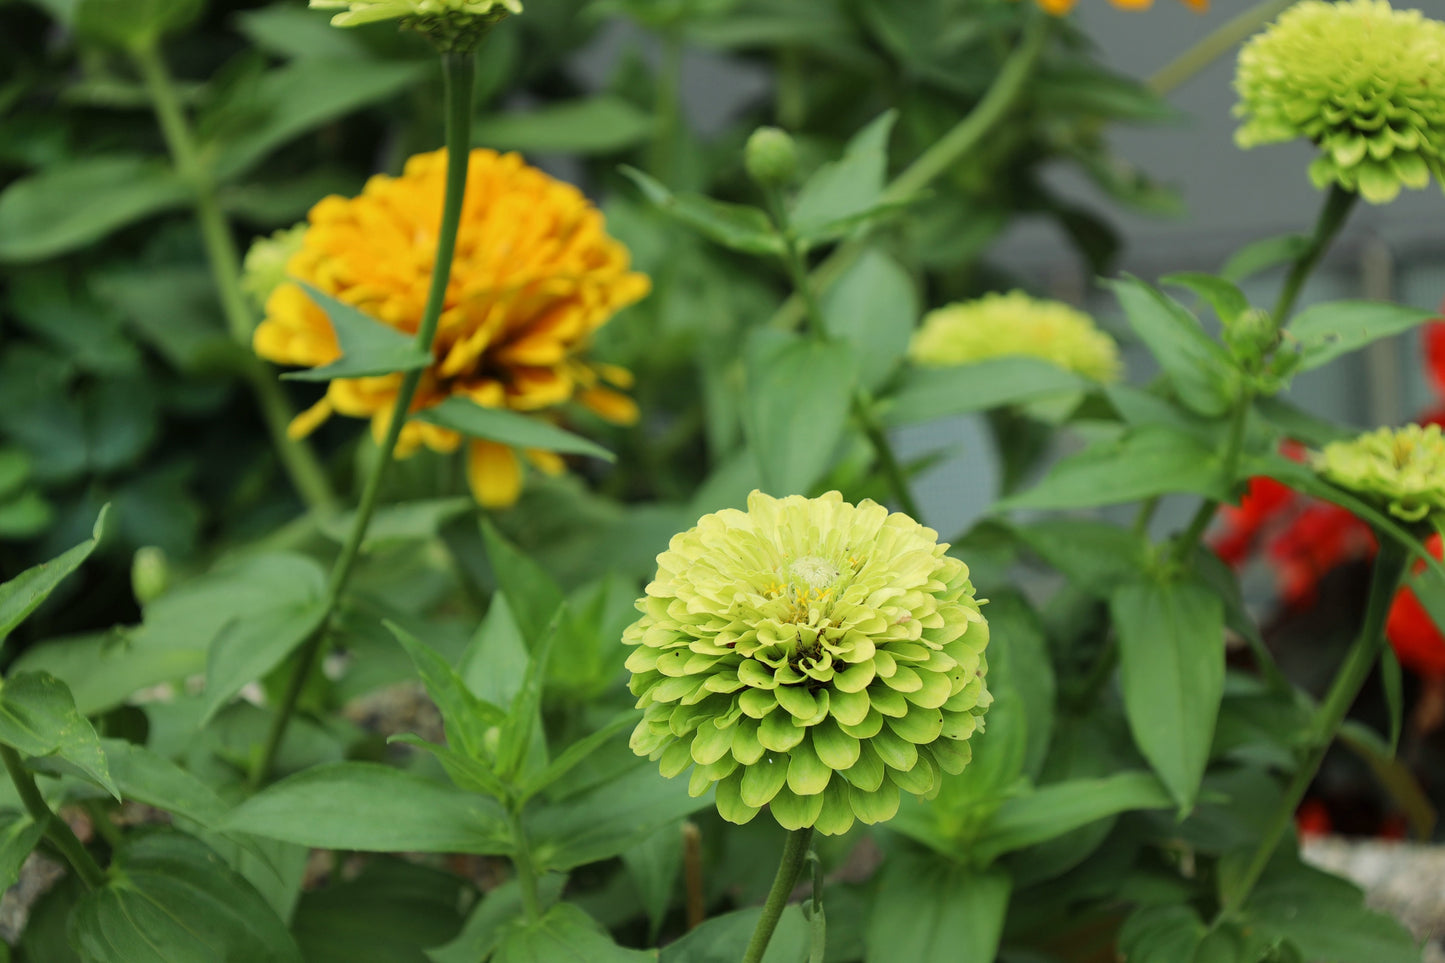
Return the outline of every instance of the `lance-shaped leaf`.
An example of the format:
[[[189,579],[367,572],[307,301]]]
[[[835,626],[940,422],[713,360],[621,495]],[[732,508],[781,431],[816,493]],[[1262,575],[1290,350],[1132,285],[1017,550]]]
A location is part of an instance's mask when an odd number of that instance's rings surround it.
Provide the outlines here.
[[[907,960],[911,963],[993,963],[997,955],[1013,884],[1007,873],[996,868],[979,871],[930,853],[901,853],[893,855],[880,877],[866,931],[869,959]]]
[[[856,353],[844,342],[823,342],[793,336],[777,339],[755,338],[747,354],[747,394],[743,419],[749,442],[769,490],[784,494],[807,491],[828,468],[848,419],[858,364]]]
[[[1230,356],[1223,346],[1208,336],[1198,322],[1182,305],[1134,277],[1110,283],[1121,304],[1131,326],[1171,378],[1181,400],[1194,411],[1210,416],[1219,416],[1228,410],[1239,390],[1239,375]]]
[[[55,755],[72,764],[79,772],[117,798],[121,798],[109,772],[106,757],[94,728],[77,709],[70,692],[63,682],[41,671],[14,674],[0,685],[0,741],[26,755],[40,757]]]
[[[840,226],[851,224],[860,216],[874,211],[882,194],[887,171],[888,141],[897,118],[897,111],[888,111],[860,131],[848,144],[842,157],[819,168],[802,186],[790,214],[790,227],[802,238],[814,242],[836,237]]]
[[[369,377],[422,369],[432,362],[430,354],[417,348],[412,337],[373,318],[307,283],[297,281],[309,297],[324,311],[334,330],[342,353],[339,359],[325,366],[283,374],[283,379],[309,381],[328,381],[338,378]]]
[[[698,194],[674,194],[660,182],[633,168],[624,166],[621,172],[636,184],[648,201],[670,216],[718,244],[745,253],[762,256],[782,257],[785,249],[783,240],[767,216],[757,208],[722,202]]]
[[[1377,340],[1405,332],[1432,318],[1435,312],[1383,302],[1341,301],[1313,306],[1302,311],[1285,330],[1287,334],[1298,340],[1301,352],[1300,370],[1317,368],[1340,356],[1362,348]]]
[[[72,573],[87,559],[101,539],[108,510],[103,507],[93,527],[92,538],[68,550],[56,558],[28,569],[15,578],[0,585],[0,642],[44,601],[64,579]]]
[[[451,397],[440,404],[417,413],[416,419],[454,430],[469,436],[521,448],[536,448],[567,454],[579,454],[615,462],[615,455],[596,443],[560,428],[546,420],[506,409],[484,407],[466,398]]]

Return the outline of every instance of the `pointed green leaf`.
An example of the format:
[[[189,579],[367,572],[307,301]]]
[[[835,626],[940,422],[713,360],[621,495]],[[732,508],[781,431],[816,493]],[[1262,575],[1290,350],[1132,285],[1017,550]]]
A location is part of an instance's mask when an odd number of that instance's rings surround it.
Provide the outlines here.
[[[16,577],[0,585],[0,643],[44,601],[64,579],[76,570],[92,553],[103,536],[108,507],[103,507],[93,527],[92,538],[68,550],[56,558],[26,570]]]
[[[880,876],[866,931],[868,959],[908,961],[912,963],[992,963],[997,955],[1012,888],[1011,878],[1000,869],[978,871],[929,853],[895,853]]]
[[[1380,339],[1390,337],[1412,329],[1434,317],[1437,312],[1384,302],[1352,301],[1338,301],[1312,306],[1299,313],[1288,326],[1285,333],[1299,342],[1302,355],[1299,370],[1309,370],[1320,367],[1340,356],[1360,349]]]
[[[524,802],[552,785],[593,754],[605,743],[619,733],[632,728],[637,724],[639,714],[634,710],[627,710],[614,717],[595,731],[572,744],[540,771],[528,779],[520,793],[520,801]]]
[[[535,647],[563,604],[564,596],[554,579],[534,561],[504,538],[488,519],[482,519],[481,529],[493,575],[508,602],[508,610],[529,646]]]
[[[1065,393],[1088,390],[1090,383],[1074,374],[1047,362],[1026,358],[1001,358],[973,364],[939,368],[914,368],[908,371],[898,392],[887,403],[881,415],[887,425],[906,425],[944,417],[1006,407]]]
[[[829,334],[851,344],[860,360],[860,381],[870,390],[879,388],[892,374],[905,354],[920,312],[919,299],[913,277],[892,257],[870,247],[828,292],[824,300],[823,312]]]
[[[308,283],[297,281],[309,297],[324,311],[334,330],[342,353],[340,358],[328,365],[284,374],[282,379],[308,381],[328,381],[338,378],[371,377],[426,368],[433,360],[430,354],[417,348],[412,337],[321,291]]]
[[[1050,784],[1025,795],[1006,799],[994,814],[970,851],[982,863],[988,863],[1002,855],[1056,838],[1078,828],[1128,810],[1153,810],[1170,808],[1176,804],[1165,786],[1153,774],[1142,772],[1124,772],[1097,779],[1079,779]]]
[[[529,658],[527,643],[512,613],[505,592],[497,592],[493,597],[486,616],[478,627],[462,656],[457,669],[469,691],[484,701],[497,706],[510,706],[525,677]]]
[[[604,447],[540,418],[505,409],[484,407],[466,398],[452,397],[440,404],[416,413],[413,418],[457,431],[468,436],[521,448],[537,448],[567,454],[581,454],[611,462],[617,457]]]
[[[113,781],[98,736],[88,720],[78,712],[71,694],[63,682],[44,672],[16,673],[0,683],[0,741],[26,755],[40,757],[56,755],[75,766],[80,772],[119,800],[120,794]]]
[[[1231,256],[1220,272],[1220,276],[1230,281],[1237,283],[1255,274],[1296,260],[1308,250],[1312,240],[1308,235],[1289,234],[1264,239],[1250,243]]]
[[[7,890],[18,882],[22,866],[43,835],[45,827],[37,823],[26,813],[11,812],[0,815],[0,886]]]
[[[1230,324],[1251,307],[1248,300],[1235,284],[1224,278],[1197,272],[1181,272],[1159,278],[1162,284],[1182,287],[1205,299],[1213,308],[1218,318],[1225,324]]]
[[[1181,400],[1194,411],[1207,416],[1218,416],[1228,410],[1239,390],[1239,376],[1227,351],[1217,342],[1208,336],[1195,318],[1184,307],[1138,279],[1127,277],[1110,283],[1123,308],[1131,326],[1171,378]]]
[[[752,207],[722,202],[697,194],[674,194],[659,182],[638,170],[624,166],[620,171],[638,186],[648,201],[675,219],[722,246],[753,255],[779,257],[784,253],[784,242],[769,219],[762,211]]]
[[[823,475],[835,454],[849,417],[858,360],[849,345],[839,342],[822,342],[797,336],[776,339],[762,336],[753,339],[746,357],[747,389],[743,419],[749,442],[768,490],[778,495],[805,493]]]
[[[734,963],[743,957],[762,911],[760,907],[735,911],[709,919],[700,926],[664,947],[661,956],[661,963]],[[792,904],[785,908],[761,963],[800,963],[809,946],[809,926],[798,904]]]
[[[834,222],[849,218],[873,207],[881,196],[887,171],[889,139],[898,114],[890,110],[874,120],[853,137],[839,160],[823,166],[806,181],[800,190],[789,217],[790,225],[799,236],[805,239]]]
[[[617,945],[605,929],[577,906],[566,902],[556,904],[537,921],[514,928],[504,937],[491,958],[491,963],[643,963],[658,960],[657,950],[630,950]]]
[[[485,759],[484,742],[487,730],[503,724],[506,715],[501,709],[478,698],[470,691],[448,662],[433,649],[391,621],[385,621],[385,626],[394,635],[410,657],[428,693],[441,713],[449,743],[463,754],[474,759]]]
[[[447,747],[436,744],[409,733],[390,737],[387,742],[408,745],[432,754],[443,767],[454,784],[461,789],[489,796],[505,804],[512,796],[511,790],[497,776],[486,761],[468,756]]]

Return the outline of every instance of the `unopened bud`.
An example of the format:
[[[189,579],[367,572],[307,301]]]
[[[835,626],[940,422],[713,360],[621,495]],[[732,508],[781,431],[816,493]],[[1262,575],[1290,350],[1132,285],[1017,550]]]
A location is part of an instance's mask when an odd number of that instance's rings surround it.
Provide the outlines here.
[[[145,546],[137,550],[133,558],[131,574],[132,587],[135,598],[143,607],[162,595],[169,585],[170,575],[167,557],[163,549],[155,546]]]
[[[750,177],[762,187],[780,187],[790,183],[796,178],[798,163],[796,145],[788,133],[776,127],[760,127],[752,134],[745,148],[745,167]]]
[[[1275,321],[1270,313],[1262,309],[1250,308],[1239,315],[1236,319],[1225,326],[1224,340],[1238,359],[1248,362],[1258,362],[1275,347],[1279,339],[1279,331]]]

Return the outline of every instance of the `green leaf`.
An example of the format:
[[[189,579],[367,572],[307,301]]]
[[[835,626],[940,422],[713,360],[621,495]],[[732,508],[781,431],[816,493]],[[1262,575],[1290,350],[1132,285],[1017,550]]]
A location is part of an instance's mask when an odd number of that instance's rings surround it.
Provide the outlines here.
[[[1088,381],[1047,362],[1026,358],[1002,358],[973,364],[940,368],[910,368],[899,391],[888,403],[882,414],[886,425],[903,425],[1019,404],[1064,393],[1086,390],[1092,386]]]
[[[638,963],[658,960],[658,951],[633,950],[618,946],[604,928],[574,904],[557,903],[535,922],[516,927],[504,936],[491,958],[491,963]]]
[[[539,640],[534,644],[522,683],[508,708],[507,715],[500,728],[496,758],[497,771],[505,780],[518,780],[531,763],[545,764],[547,751],[545,729],[541,720],[541,706],[548,661],[561,624],[567,613],[565,605],[559,608]]]
[[[684,780],[661,780],[654,764],[640,763],[611,780],[559,803],[533,806],[528,831],[533,844],[533,855],[540,869],[562,871],[615,856],[651,836],[657,830],[712,805],[711,792],[695,798],[689,795]]]
[[[997,955],[1013,883],[1007,873],[997,869],[977,871],[930,853],[915,854],[901,852],[892,854],[881,873],[866,932],[868,959],[906,960],[910,963],[993,963]]]
[[[684,864],[684,826],[675,824],[662,827],[650,837],[622,853],[621,860],[636,890],[649,922],[648,943],[655,943],[679,889],[678,880]]]
[[[369,861],[356,879],[338,880],[323,889],[304,894],[290,926],[307,963],[361,963],[368,960],[389,963],[428,963],[427,948],[439,946],[456,937],[464,921],[458,910],[471,893],[471,886],[456,874],[394,858],[387,857]]]
[[[469,690],[480,699],[497,706],[509,706],[522,685],[530,658],[526,641],[513,615],[505,591],[494,594],[486,616],[478,627],[461,658],[457,670]],[[561,595],[558,589],[555,605],[545,616],[549,619],[561,602]],[[516,550],[501,542],[510,552]],[[500,541],[500,536],[492,535]],[[495,565],[497,556],[493,555]]]
[[[473,140],[474,145],[525,153],[606,154],[622,151],[647,141],[652,137],[654,123],[651,115],[621,97],[603,95],[595,97],[552,103],[524,113],[511,111],[482,117],[473,125]]]
[[[790,227],[803,239],[822,231],[834,222],[845,220],[872,208],[881,196],[887,171],[889,139],[898,114],[890,110],[867,125],[848,143],[842,158],[820,168],[801,187],[789,216]]]
[[[1162,284],[1182,287],[1205,299],[1213,308],[1218,318],[1225,324],[1230,324],[1250,308],[1248,300],[1235,284],[1226,279],[1203,273],[1185,272],[1172,274],[1159,279]]]
[[[1239,376],[1227,351],[1205,333],[1197,321],[1183,306],[1134,277],[1110,283],[1124,310],[1131,326],[1172,379],[1173,385],[1181,400],[1192,410],[1207,416],[1219,416],[1228,411],[1239,391]]]
[[[427,958],[434,963],[475,963],[487,959],[514,922],[522,917],[524,909],[520,886],[513,880],[487,892],[474,908],[456,938],[447,944],[428,951]],[[539,880],[539,897],[544,906],[556,902],[566,881],[564,876],[550,875]]]
[[[1195,953],[1204,939],[1207,931],[1196,911],[1190,907],[1175,902],[1141,907],[1129,916],[1119,934],[1119,949],[1121,957],[1132,963],[1186,963],[1195,959]]]
[[[129,633],[96,633],[51,640],[25,651],[11,669],[18,671],[44,671],[59,678],[70,687],[78,710],[84,715],[93,715],[123,704],[137,691],[157,684],[198,674],[204,671],[206,657],[205,640],[187,636],[163,638],[142,628]]]
[[[1098,441],[1083,451],[1059,461],[1035,487],[996,503],[994,510],[1082,508],[1133,501],[1173,492],[1189,492],[1222,501],[1229,497],[1229,487],[1222,482],[1217,454],[1192,437],[1165,427],[1152,425],[1125,432],[1120,438]]]
[[[341,59],[357,59],[363,57],[365,49],[356,32],[330,27],[331,13],[286,5],[273,5],[237,14],[234,18],[242,34],[257,48],[287,59],[303,57]]]
[[[201,842],[176,832],[160,831],[128,839],[116,855],[106,886],[84,895],[71,914],[69,938],[85,963],[301,963],[303,957],[285,925],[258,892]]]
[[[743,957],[761,913],[761,907],[734,911],[708,920],[688,934],[664,947],[660,959],[662,963],[734,963]],[[809,927],[798,904],[791,904],[785,908],[761,963],[801,963],[806,958],[809,944]]]
[[[912,275],[891,257],[871,247],[828,292],[822,305],[827,331],[834,337],[850,343],[860,361],[860,381],[865,388],[877,389],[887,380],[906,353],[920,310],[919,299]]]
[[[544,768],[526,780],[520,794],[520,801],[525,801],[548,788],[594,754],[605,743],[621,732],[635,726],[639,718],[635,710],[624,710],[596,730],[569,746]]]
[[[1218,596],[1202,583],[1191,581],[1153,581],[1123,585],[1111,598],[1111,611],[1119,637],[1121,677],[1126,714],[1135,742],[1184,810],[1193,807],[1207,762],[1224,687],[1224,607]]]
[[[325,312],[337,337],[342,354],[336,362],[316,368],[287,372],[282,379],[306,381],[329,381],[336,378],[370,377],[423,369],[432,363],[431,355],[415,346],[413,338],[304,282],[297,281],[309,297]]]
[[[1010,688],[1018,708],[1017,716],[1022,730],[1022,771],[1031,778],[1037,777],[1043,766],[1053,734],[1057,682],[1043,626],[1038,616],[1021,595],[1007,593],[992,596],[988,610],[991,643],[988,652],[990,688]],[[979,750],[996,736],[999,725],[991,722],[978,745],[973,747],[975,759],[971,765],[978,765]],[[997,699],[993,708],[1001,708]],[[1007,722],[1008,715],[999,719]]]
[[[511,798],[511,790],[492,770],[489,762],[468,755],[445,746],[433,743],[414,734],[407,733],[389,737],[387,742],[407,745],[429,753],[437,759],[454,785],[463,790],[488,796],[504,804]]]
[[[488,558],[502,594],[507,597],[508,611],[529,646],[536,648],[564,603],[563,593],[554,580],[536,562],[505,539],[487,519],[482,519],[481,528]],[[499,629],[506,627],[504,619],[499,625]]]
[[[30,262],[67,253],[92,243],[125,226],[152,215],[187,205],[191,195],[189,188],[164,162],[141,156],[103,155],[58,164],[12,183],[0,196],[0,261]]]
[[[827,469],[837,449],[848,420],[858,360],[850,346],[839,342],[820,342],[799,336],[754,339],[747,354],[747,393],[744,405],[744,426],[767,489],[778,495],[806,493]]]
[[[1033,551],[1082,590],[1097,597],[1106,598],[1123,582],[1137,580],[1146,569],[1151,545],[1143,535],[1107,522],[1081,518],[1055,517],[1015,527],[1016,534]]]
[[[12,579],[0,585],[0,641],[4,640],[19,624],[44,602],[60,583],[80,566],[94,550],[103,535],[108,509],[102,508],[92,529],[92,537],[51,560],[28,569]]]
[[[375,511],[367,528],[362,551],[394,543],[422,542],[437,536],[443,526],[454,519],[478,512],[477,502],[469,496],[454,497],[401,502],[382,506]],[[356,511],[321,518],[320,525],[325,534],[340,543],[344,543],[356,519]]]
[[[28,814],[16,812],[0,814],[0,886],[6,890],[15,885],[19,878],[22,866],[43,835],[45,827],[35,822]]]
[[[215,635],[210,644],[207,658],[204,721],[209,721],[239,690],[277,666],[318,629],[329,613],[326,598],[326,575],[315,561],[297,554],[255,558],[244,576],[238,572],[229,601],[233,614]],[[236,611],[239,594],[261,587],[248,578],[252,573],[263,576],[268,590],[247,609]],[[218,580],[220,591],[227,592],[225,580]],[[264,559],[265,571],[258,571]]]
[[[1132,810],[1173,808],[1175,803],[1163,784],[1152,774],[1141,772],[1124,772],[1102,778],[1069,780],[1044,786],[1026,795],[1004,800],[969,851],[983,865],[1005,854],[1050,840],[1099,820]]]
[[[222,798],[208,785],[170,760],[142,746],[117,739],[104,739],[102,744],[113,779],[124,799],[158,808],[207,828],[215,828],[223,821],[228,807]]]
[[[509,853],[511,846],[510,834],[501,810],[490,801],[450,786],[387,766],[372,763],[345,762],[315,767],[283,780],[241,804],[229,814],[221,828],[324,849],[355,850],[369,852],[452,852],[492,855]]]
[[[321,58],[306,58],[268,72],[244,92],[248,116],[259,115],[260,121],[227,131],[203,147],[207,156],[214,159],[214,175],[219,182],[235,179],[286,142],[366,105],[398,93],[415,82],[426,68],[420,63]]]
[[[733,250],[759,256],[781,257],[785,250],[782,238],[764,213],[756,208],[717,201],[697,194],[674,194],[659,182],[638,170],[625,166],[620,169],[642,192],[646,199],[663,212],[718,244]]]
[[[163,36],[185,27],[199,15],[203,7],[202,0],[77,0],[73,8],[73,27],[84,36],[119,47],[136,50],[151,47]]]
[[[1083,114],[1093,120],[1105,118],[1136,122],[1157,122],[1177,120],[1181,114],[1146,84],[1134,78],[1105,71],[1095,63],[1075,61],[1041,66],[1031,85],[1031,94],[1039,108],[1051,115],[1069,113]]]
[[[1252,242],[1232,255],[1220,272],[1222,278],[1237,283],[1255,274],[1296,260],[1307,251],[1312,241],[1311,236],[1299,234],[1287,234]]]
[[[406,651],[442,717],[449,742],[464,754],[478,760],[485,759],[484,744],[487,730],[500,724],[505,717],[500,708],[482,701],[472,693],[447,661],[431,648],[393,622],[388,621],[384,624]]]
[[[1258,885],[1241,911],[1248,924],[1267,934],[1291,941],[1308,960],[1328,960],[1332,963],[1419,963],[1422,952],[1409,932],[1395,920],[1366,908],[1358,887],[1329,874],[1297,864],[1282,871],[1273,869]]]
[[[120,794],[111,777],[100,741],[89,721],[77,711],[73,698],[63,682],[45,673],[26,672],[13,674],[0,683],[0,741],[29,756],[42,757],[54,755],[72,764],[89,779],[120,800]]]
[[[454,396],[438,405],[414,414],[416,419],[455,430],[469,436],[522,448],[537,448],[569,454],[582,454],[611,462],[616,460],[614,454],[596,443],[560,428],[545,420],[505,409],[483,407],[468,399]]]
[[[1342,355],[1355,351],[1377,340],[1405,332],[1433,318],[1436,312],[1383,302],[1341,301],[1312,306],[1300,312],[1286,328],[1286,334],[1298,340],[1301,350],[1300,370],[1310,370],[1321,366]]]

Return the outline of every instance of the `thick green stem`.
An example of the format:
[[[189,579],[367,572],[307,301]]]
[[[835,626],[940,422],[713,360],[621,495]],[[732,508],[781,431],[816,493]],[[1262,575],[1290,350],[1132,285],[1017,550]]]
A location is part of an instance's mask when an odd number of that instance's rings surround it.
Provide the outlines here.
[[[0,745],[0,756],[23,804],[35,822],[43,828],[45,837],[63,856],[88,889],[104,887],[106,875],[65,821],[61,819],[49,808],[33,778],[17,751],[8,745]]]
[[[160,128],[178,175],[190,186],[202,241],[230,336],[246,348],[242,373],[254,394],[274,448],[295,489],[309,508],[327,515],[339,508],[324,470],[309,445],[288,436],[287,429],[294,414],[280,386],[249,349],[255,324],[240,283],[241,261],[209,172],[201,159],[162,56],[153,45],[133,49],[134,61],[144,80]]]
[[[326,592],[326,612],[319,627],[303,645],[264,746],[251,773],[252,786],[258,786],[267,778],[306,680],[324,647],[330,622],[356,563],[385,478],[422,375],[422,370],[412,370],[403,377],[392,411],[386,434],[379,445],[378,456],[366,480],[357,511],[346,540],[331,570]],[[446,105],[446,143],[448,163],[442,214],[429,295],[414,344],[430,354],[445,300],[464,199],[468,169],[474,56],[468,52],[443,54]]]
[[[1260,29],[1265,24],[1293,4],[1297,0],[1265,0],[1230,20],[1206,36],[1149,78],[1148,85],[1156,94],[1165,94],[1177,88],[1219,59]]]
[[[1373,570],[1366,612],[1360,634],[1347,654],[1324,700],[1316,711],[1311,730],[1310,746],[1304,759],[1295,773],[1248,866],[1229,892],[1220,914],[1221,918],[1233,917],[1244,904],[1294,820],[1294,816],[1349,711],[1379,658],[1384,642],[1384,630],[1389,611],[1406,569],[1409,556],[1407,551],[1382,531],[1377,536],[1380,546]]]
[[[1050,34],[1051,17],[1038,11],[1026,27],[1021,40],[983,97],[966,117],[921,155],[888,186],[881,197],[884,203],[899,203],[917,194],[955,166],[1002,123],[1019,101]],[[866,238],[856,237],[842,244],[812,272],[814,291],[826,292],[844,276],[866,249]],[[788,329],[796,328],[805,318],[805,306],[796,295],[783,304],[770,321],[771,326]]]
[[[808,272],[804,253],[790,226],[787,212],[779,189],[774,186],[763,189],[772,218],[784,239],[784,262],[795,292],[803,305],[809,330],[817,341],[824,342],[829,339],[825,318],[814,287],[815,282]],[[874,451],[880,467],[903,511],[917,521],[922,521],[920,507],[912,495],[906,476],[883,427],[874,412],[873,400],[865,388],[859,387],[853,391],[852,405],[853,413]]]
[[[813,834],[813,827],[806,827],[789,833],[772,887],[768,895],[761,915],[741,963],[761,963],[770,941],[797,881],[807,857]]]
[[[1294,263],[1273,313],[1276,325],[1283,327],[1287,322],[1305,282],[1331,245],[1346,221],[1356,202],[1357,195],[1337,185],[1332,185],[1314,230],[1310,246]]]

